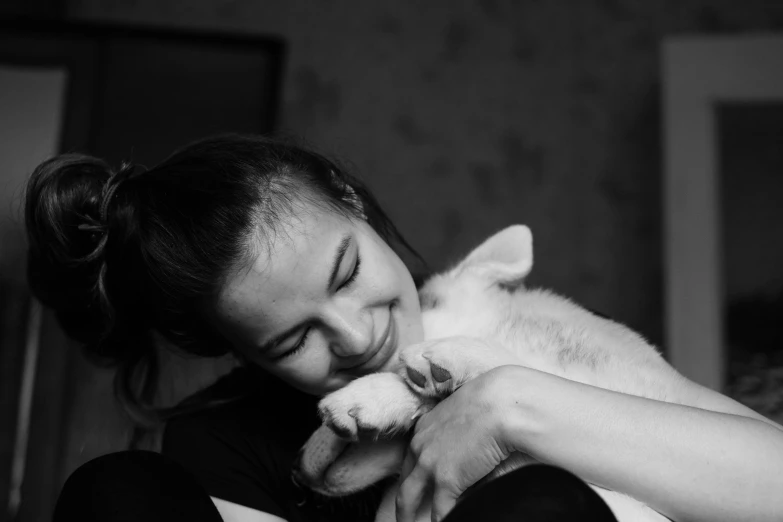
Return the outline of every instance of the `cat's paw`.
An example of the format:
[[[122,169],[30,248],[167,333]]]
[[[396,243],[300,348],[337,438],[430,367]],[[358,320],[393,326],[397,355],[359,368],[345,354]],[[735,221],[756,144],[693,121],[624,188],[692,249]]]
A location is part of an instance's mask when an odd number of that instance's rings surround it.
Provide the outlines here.
[[[377,373],[362,377],[323,398],[319,404],[319,414],[323,422],[342,438],[355,441],[362,437],[382,438],[407,430],[412,427],[423,406],[422,399],[413,392],[401,377],[393,373]]]
[[[520,363],[509,352],[497,343],[476,338],[464,337],[450,337],[418,343],[401,350],[400,359],[403,364],[400,374],[414,390],[427,397],[438,398],[446,397],[466,382],[492,369],[503,365]]]

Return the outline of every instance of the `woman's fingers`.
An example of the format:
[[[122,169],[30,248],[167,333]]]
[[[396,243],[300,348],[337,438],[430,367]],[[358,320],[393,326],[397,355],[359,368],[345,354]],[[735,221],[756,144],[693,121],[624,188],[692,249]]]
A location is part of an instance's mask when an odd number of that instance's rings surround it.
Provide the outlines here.
[[[415,455],[411,450],[409,446],[405,452],[405,454],[400,473],[400,482],[404,482],[407,477],[409,476],[416,466],[417,462],[417,459]]]
[[[440,522],[455,506],[458,496],[454,494],[446,488],[436,486],[433,493],[432,508],[432,513],[431,518],[432,522]]]
[[[414,522],[417,514],[421,517],[432,512],[425,518],[440,522],[454,506],[461,493],[492,471],[499,464],[509,456],[508,445],[504,440],[503,420],[508,412],[497,400],[497,387],[493,385],[497,374],[490,371],[467,383],[418,420],[402,468],[396,505],[398,522]]]
[[[412,469],[407,475],[403,474],[397,496],[396,501],[396,514],[397,522],[415,522],[417,513],[428,491],[428,474],[419,466]],[[412,459],[414,464],[415,466],[415,460]],[[406,462],[410,459],[406,458]]]
[[[430,468],[422,463],[409,448],[403,463],[400,478],[400,484],[396,500],[396,512],[397,522],[415,522],[418,515],[423,515],[430,511],[431,522],[439,522],[449,513],[456,503],[459,494],[452,491],[446,482],[442,482],[435,476]]]

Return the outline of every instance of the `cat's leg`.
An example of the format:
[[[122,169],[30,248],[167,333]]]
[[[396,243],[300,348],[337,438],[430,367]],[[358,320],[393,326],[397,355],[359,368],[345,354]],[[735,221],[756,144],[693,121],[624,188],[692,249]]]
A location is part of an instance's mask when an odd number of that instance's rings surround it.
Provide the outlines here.
[[[352,442],[339,437],[324,424],[319,429],[314,432],[302,448],[293,466],[293,478],[296,483],[327,496],[345,496],[362,490],[383,479],[399,472],[407,445],[406,437],[399,437],[385,440]]]
[[[324,423],[340,436],[349,440],[358,440],[360,435],[372,438],[383,438],[406,431],[412,427],[417,417],[431,408],[431,404],[415,393],[398,374],[388,372],[367,375],[356,380],[323,398],[319,404],[319,413]]]

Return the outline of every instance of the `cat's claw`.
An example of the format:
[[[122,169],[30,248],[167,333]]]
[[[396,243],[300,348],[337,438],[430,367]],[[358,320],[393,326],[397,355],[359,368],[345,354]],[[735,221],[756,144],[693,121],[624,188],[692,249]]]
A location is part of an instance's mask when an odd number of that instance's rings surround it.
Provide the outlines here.
[[[401,375],[415,391],[427,397],[443,399],[466,382],[499,365],[519,363],[503,348],[488,341],[466,337],[452,337],[418,343],[403,349],[400,355],[404,370]]]

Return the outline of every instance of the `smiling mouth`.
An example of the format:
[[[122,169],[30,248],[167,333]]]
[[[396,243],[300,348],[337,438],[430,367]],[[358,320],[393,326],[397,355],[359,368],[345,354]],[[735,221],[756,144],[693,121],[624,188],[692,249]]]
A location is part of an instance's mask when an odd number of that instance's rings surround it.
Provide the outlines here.
[[[393,315],[390,313],[389,318],[389,322],[381,342],[379,346],[367,360],[353,367],[347,369],[347,371],[353,374],[362,375],[373,372],[382,367],[392,355],[396,346],[397,338],[397,326]]]

